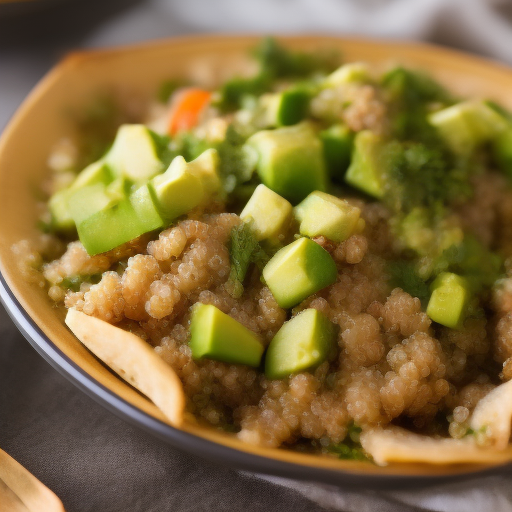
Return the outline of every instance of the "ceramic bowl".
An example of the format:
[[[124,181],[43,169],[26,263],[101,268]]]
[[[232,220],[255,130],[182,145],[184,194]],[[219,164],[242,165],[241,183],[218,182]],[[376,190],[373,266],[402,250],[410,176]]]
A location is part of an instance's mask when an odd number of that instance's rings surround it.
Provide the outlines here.
[[[71,130],[69,111],[80,107],[101,90],[108,89],[128,91],[143,99],[153,97],[158,86],[165,79],[186,78],[206,84],[242,70],[247,64],[247,51],[258,43],[258,37],[205,36],[201,37],[174,39],[133,46],[71,54],[46,75],[31,93],[13,117],[0,139],[0,293],[3,303],[25,337],[50,364],[93,398],[119,416],[179,448],[210,459],[250,471],[348,486],[381,487],[402,487],[469,477],[477,472],[498,469],[479,465],[432,466],[417,464],[396,464],[380,467],[364,462],[348,461],[293,452],[283,449],[267,449],[246,445],[230,435],[188,423],[180,430],[173,428],[153,404],[106,368],[68,331],[63,322],[64,312],[53,307],[45,292],[24,281],[17,268],[17,263],[11,248],[15,242],[35,236],[37,216],[33,191],[47,174],[46,161],[51,147]],[[423,44],[310,36],[284,38],[284,43],[291,48],[311,51],[319,47],[339,50],[345,62],[364,60],[377,67],[398,63],[426,70],[454,91],[463,95],[496,99],[512,110],[512,71],[500,65],[461,53]]]

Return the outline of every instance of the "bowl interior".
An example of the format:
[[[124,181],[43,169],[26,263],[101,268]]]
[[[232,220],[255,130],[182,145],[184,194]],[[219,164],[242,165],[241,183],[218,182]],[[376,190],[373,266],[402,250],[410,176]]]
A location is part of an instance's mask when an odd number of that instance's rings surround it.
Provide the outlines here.
[[[108,402],[98,391],[98,383],[105,394],[118,400],[117,405],[109,404],[121,415],[119,403],[127,403],[130,409],[154,420],[153,426],[158,424],[159,435],[176,444],[180,443],[180,433],[167,424],[164,417],[154,405],[130,386],[110,372],[76,340],[63,324],[64,312],[53,307],[44,290],[24,281],[18,270],[16,259],[11,248],[16,241],[35,237],[37,216],[34,191],[47,173],[46,161],[51,147],[71,130],[70,111],[78,109],[100,91],[107,89],[132,94],[143,101],[153,97],[159,84],[165,79],[186,78],[210,86],[234,73],[242,73],[247,68],[246,51],[257,43],[258,37],[205,36],[196,38],[171,40],[110,50],[79,53],[70,55],[47,75],[33,91],[15,115],[0,139],[0,271],[13,296],[11,301],[4,299],[13,315],[19,315],[23,309],[40,331],[40,336],[28,335],[34,345],[51,344],[53,356],[46,350],[46,356],[61,372],[70,375],[61,358],[75,365],[85,378],[85,388],[99,400]],[[460,53],[420,44],[310,36],[285,38],[285,44],[293,48],[309,50],[317,48],[338,49],[346,62],[362,60],[378,66],[398,63],[426,70],[458,94],[495,99],[512,109],[512,71],[494,63]],[[213,454],[212,447],[223,448],[216,456],[234,462],[233,453],[238,454],[241,466],[265,472],[282,473],[315,480],[343,481],[344,476],[392,476],[425,477],[467,474],[482,469],[480,465],[448,466],[436,467],[425,465],[393,465],[383,468],[364,463],[319,457],[282,450],[257,448],[243,444],[231,436],[193,424],[184,426],[187,443],[207,441],[204,455]],[[131,421],[139,422],[132,414]]]

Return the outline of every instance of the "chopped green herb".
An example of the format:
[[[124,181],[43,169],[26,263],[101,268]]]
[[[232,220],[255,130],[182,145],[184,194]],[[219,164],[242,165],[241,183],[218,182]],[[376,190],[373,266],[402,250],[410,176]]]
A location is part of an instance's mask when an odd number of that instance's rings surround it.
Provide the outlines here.
[[[386,161],[386,188],[385,201],[397,214],[405,214],[417,207],[425,207],[430,212],[434,213],[444,206],[471,196],[472,190],[468,180],[468,172],[456,165],[448,151],[443,149],[439,146],[426,145],[422,143],[401,143],[396,140],[387,144],[384,150],[384,157]]]
[[[250,226],[250,223],[243,223],[233,228],[230,237],[230,255],[231,269],[228,281],[228,288],[231,294],[235,298],[239,298],[242,296],[244,289],[243,285],[250,263],[256,263],[260,269],[268,262],[269,258],[258,242]]]
[[[382,85],[389,95],[393,136],[403,140],[410,140],[422,142],[438,142],[437,130],[428,123],[427,118],[431,105],[435,103],[447,106],[454,103],[455,99],[439,84],[423,73],[407,70],[401,67],[397,67],[383,76]]]
[[[67,290],[70,290],[74,292],[78,292],[82,283],[88,283],[97,284],[101,279],[101,274],[92,274],[94,275],[89,275],[73,276],[65,278],[59,283],[59,286]]]
[[[360,443],[359,438],[361,431],[360,427],[353,423],[348,428],[347,434],[345,438],[342,442],[332,445],[328,449],[330,452],[336,454],[340,459],[347,460],[372,461],[371,457],[365,452]]]

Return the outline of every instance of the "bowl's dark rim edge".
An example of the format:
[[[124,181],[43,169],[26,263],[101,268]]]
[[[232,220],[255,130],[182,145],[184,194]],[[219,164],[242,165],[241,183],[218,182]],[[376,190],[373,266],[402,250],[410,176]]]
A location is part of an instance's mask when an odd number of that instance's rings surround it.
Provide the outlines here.
[[[42,331],[23,308],[9,288],[3,276],[0,273],[0,299],[10,317],[22,334],[33,347],[51,366],[94,400],[120,418],[137,427],[141,427],[149,433],[179,449],[217,463],[223,462],[234,468],[269,475],[330,484],[341,487],[350,486],[380,489],[423,487],[433,485],[470,479],[500,473],[512,466],[508,464],[494,467],[475,472],[423,476],[413,475],[369,475],[350,473],[340,470],[317,468],[290,463],[240,451],[205,439],[175,428],[153,417],[127,402],[98,382],[78,366],[55,345]]]

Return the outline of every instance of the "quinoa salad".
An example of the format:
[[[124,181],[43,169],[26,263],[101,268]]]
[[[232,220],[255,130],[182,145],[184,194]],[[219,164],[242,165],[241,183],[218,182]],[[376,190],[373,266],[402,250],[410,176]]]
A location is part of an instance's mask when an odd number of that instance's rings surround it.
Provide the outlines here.
[[[512,399],[512,114],[486,98],[459,98],[421,70],[392,66],[377,71],[364,63],[343,63],[335,53],[298,53],[267,38],[251,54],[259,69],[250,77],[234,77],[209,91],[183,79],[164,82],[150,105],[133,104],[118,95],[97,97],[76,119],[76,133],[56,143],[48,158],[49,176],[43,184],[39,241],[21,241],[13,246],[25,278],[46,289],[55,306],[95,318],[140,338],[178,376],[187,417],[257,446],[285,448],[383,464],[399,460],[438,463],[508,460]]]

